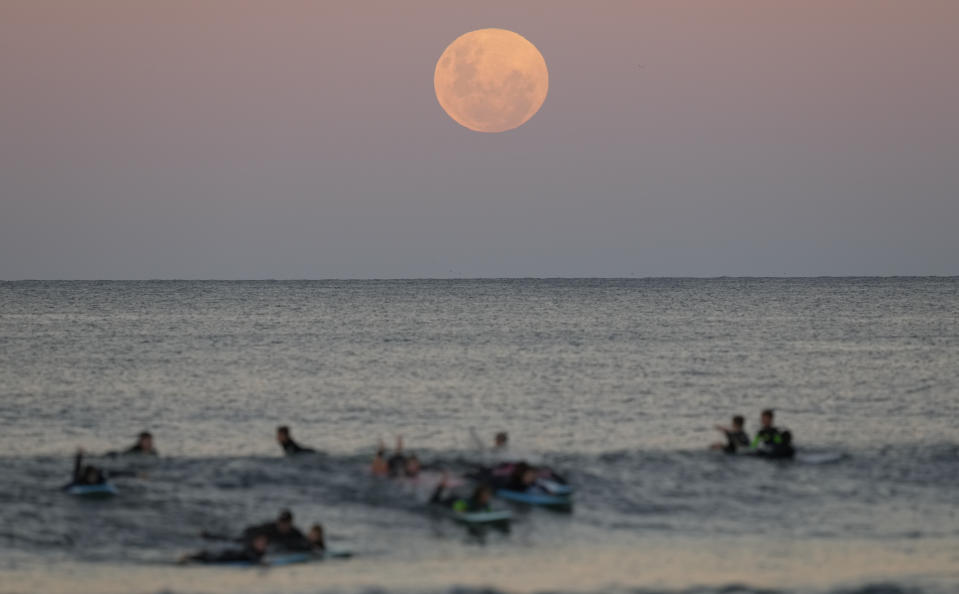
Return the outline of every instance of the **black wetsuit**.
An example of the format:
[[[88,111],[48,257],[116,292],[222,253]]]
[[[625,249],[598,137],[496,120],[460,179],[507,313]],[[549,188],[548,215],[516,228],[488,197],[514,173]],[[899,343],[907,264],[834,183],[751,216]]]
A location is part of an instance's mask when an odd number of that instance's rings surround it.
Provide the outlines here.
[[[155,449],[147,450],[141,447],[139,443],[138,443],[123,451],[125,452],[122,453],[126,454],[149,455],[155,456],[159,455]]]
[[[770,458],[790,458],[794,456],[795,451],[791,443],[791,434],[787,431],[781,431],[775,427],[761,428],[752,443],[757,455]]]
[[[204,563],[235,563],[239,562],[258,563],[262,560],[264,553],[257,551],[248,545],[242,549],[232,549],[216,552],[202,551],[186,558],[186,560]]]
[[[388,473],[390,477],[396,477],[404,474],[405,470],[406,458],[403,454],[398,452],[394,454],[387,459],[387,463]]]
[[[260,535],[266,535],[271,545],[275,545],[278,548],[290,551],[308,551],[313,549],[313,545],[300,530],[294,527],[284,533],[279,530],[277,522],[273,521],[259,525],[247,527],[243,532],[240,540],[248,544],[255,538]]]
[[[107,479],[106,475],[101,469],[88,465],[84,466],[82,462],[83,454],[78,452],[75,457],[74,462],[74,467],[71,481],[62,488],[66,489],[80,485],[96,485],[105,483]],[[86,474],[92,474],[92,479],[88,478]],[[88,473],[88,469],[92,469],[93,472]]]
[[[524,463],[503,463],[494,468],[480,468],[476,471],[467,475],[478,482],[487,484],[494,490],[506,490],[523,492],[529,489],[532,485],[523,483],[522,476],[530,467]]]
[[[454,494],[446,495],[446,487],[440,483],[434,491],[430,499],[430,503],[444,506],[450,508],[454,511],[464,513],[489,511],[489,505],[480,503],[474,497],[466,498],[459,497]]]
[[[723,448],[726,453],[735,453],[738,448],[748,448],[750,445],[750,441],[746,432],[741,429],[737,431],[726,431],[725,433],[727,440],[727,445]]]
[[[293,455],[305,453],[312,453],[316,451],[312,448],[301,446],[291,438],[287,438],[281,445],[286,455]]]
[[[86,465],[82,464],[83,454],[78,452],[75,457],[73,473],[71,482],[64,486],[63,489],[68,489],[74,486],[85,485],[97,485],[104,484],[110,477],[133,477],[138,474],[134,471],[107,471],[91,465]],[[92,479],[86,476],[91,473]]]

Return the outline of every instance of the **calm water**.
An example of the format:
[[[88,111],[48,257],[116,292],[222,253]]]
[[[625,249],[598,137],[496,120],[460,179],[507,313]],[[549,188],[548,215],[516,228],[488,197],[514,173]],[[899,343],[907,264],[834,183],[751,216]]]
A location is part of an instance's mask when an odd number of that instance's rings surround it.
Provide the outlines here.
[[[959,279],[373,281],[358,282],[0,282],[0,514],[0,592],[470,592],[483,586],[506,592],[750,592],[956,592],[959,579]],[[566,473],[579,492],[571,515],[520,509],[510,533],[477,536],[430,515],[421,501],[429,485],[396,484],[368,476],[367,467],[376,439],[398,435],[433,468],[459,469],[480,458],[469,428],[488,438],[497,430],[509,430],[514,454],[544,460]],[[174,567],[177,554],[203,547],[198,529],[229,531],[272,517],[280,507],[292,507],[300,525],[322,520],[334,545],[357,552],[354,560],[260,570]],[[100,460],[106,467],[140,469],[146,477],[116,480],[122,494],[111,501],[78,501],[61,494],[77,445],[95,453],[123,447],[144,427],[153,431],[162,457],[156,461]],[[789,464],[728,457],[704,450],[718,436],[710,427],[742,412],[751,431],[763,407],[776,407],[779,424],[791,428],[802,458]],[[280,457],[272,430],[289,423],[297,439],[323,451],[323,455],[293,460]],[[838,462],[813,464],[820,453],[842,453]]]

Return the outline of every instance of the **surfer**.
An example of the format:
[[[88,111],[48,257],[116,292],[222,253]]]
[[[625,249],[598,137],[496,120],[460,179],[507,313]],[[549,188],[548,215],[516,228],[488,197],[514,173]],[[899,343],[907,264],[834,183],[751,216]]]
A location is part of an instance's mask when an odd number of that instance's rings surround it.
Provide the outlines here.
[[[254,537],[241,549],[229,549],[217,552],[212,552],[204,550],[196,553],[184,555],[179,559],[179,563],[183,564],[191,562],[208,563],[246,563],[257,564],[261,562],[270,542],[269,537],[265,534],[259,534]]]
[[[394,452],[386,461],[389,477],[396,477],[403,473],[407,462],[407,458],[403,451],[403,439],[400,434],[396,439],[396,444]]]
[[[316,451],[311,448],[302,446],[292,439],[289,427],[284,425],[285,426],[279,426],[276,431],[276,439],[286,455],[295,455],[305,453],[313,453]]]
[[[324,552],[326,549],[324,527],[318,523],[312,525],[307,535],[307,540],[309,541],[311,550],[319,552]]]
[[[290,510],[284,509],[280,513],[275,521],[271,521],[245,528],[239,537],[225,536],[205,531],[201,531],[201,537],[210,540],[223,540],[239,542],[249,545],[259,536],[266,536],[272,545],[281,550],[290,551],[321,551],[325,549],[324,533],[322,525],[318,523],[313,525],[306,536],[293,525],[293,515]]]
[[[421,465],[415,454],[405,455],[402,436],[397,436],[395,449],[392,455],[386,458],[386,447],[383,441],[379,441],[378,448],[371,465],[371,472],[377,476],[387,476],[393,479],[402,476],[414,479],[419,473]]]
[[[770,458],[791,458],[795,453],[791,440],[791,433],[787,430],[781,430],[773,425],[774,412],[771,408],[762,411],[760,418],[761,427],[751,445],[757,455]]]
[[[148,431],[142,431],[138,436],[136,443],[123,452],[126,454],[136,454],[157,456],[158,453],[154,446],[152,434]]]
[[[293,525],[293,513],[287,509],[282,509],[276,520],[245,528],[242,533],[241,540],[248,544],[259,536],[264,535],[268,538],[270,542],[280,548],[288,550],[309,550],[313,548],[308,538],[298,529]]]
[[[450,508],[455,512],[465,513],[491,511],[489,506],[492,496],[492,491],[488,484],[483,483],[475,487],[472,495],[468,498],[463,498],[451,493],[447,493],[448,485],[448,475],[444,472],[441,480],[434,491],[430,499],[430,503],[444,506]]]
[[[74,468],[71,482],[63,487],[64,491],[75,486],[85,486],[106,484],[109,477],[137,476],[137,473],[132,471],[107,471],[93,465],[87,464],[83,464],[83,457],[84,453],[82,449],[78,447],[74,460]]]
[[[422,467],[421,462],[415,454],[411,453],[406,458],[404,462],[404,467],[403,471],[406,478],[413,479],[418,478]]]
[[[746,448],[750,447],[750,439],[744,429],[744,425],[745,421],[743,415],[737,415],[732,418],[732,423],[731,427],[726,427],[719,425],[714,426],[717,430],[725,434],[726,439],[726,443],[715,443],[710,446],[712,450],[722,450],[727,453],[731,454],[736,452],[738,447]]]
[[[389,473],[389,468],[385,457],[386,451],[385,444],[380,440],[378,447],[371,464],[371,471],[374,476],[387,476]]]
[[[546,467],[537,468],[524,461],[514,463],[504,463],[491,468],[481,468],[469,476],[472,478],[490,484],[494,489],[499,490],[503,489],[513,491],[524,492],[535,486],[540,479],[546,479],[565,484],[565,481]]]

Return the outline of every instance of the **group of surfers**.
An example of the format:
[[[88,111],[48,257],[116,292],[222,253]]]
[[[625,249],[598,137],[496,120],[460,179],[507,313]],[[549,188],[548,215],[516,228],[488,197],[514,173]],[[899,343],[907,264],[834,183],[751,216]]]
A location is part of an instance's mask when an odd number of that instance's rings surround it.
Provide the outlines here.
[[[237,536],[218,536],[205,531],[200,533],[204,539],[237,542],[241,547],[212,552],[205,550],[181,556],[180,562],[219,563],[259,563],[268,550],[287,552],[322,553],[326,550],[323,526],[316,522],[306,534],[294,526],[292,512],[284,508],[274,521],[247,527]],[[537,488],[541,481],[566,482],[548,467],[531,465],[524,461],[499,463],[493,466],[481,466],[463,477],[476,485],[468,495],[460,494],[454,487],[460,482],[452,479],[445,470],[430,497],[429,502],[463,513],[489,511],[493,493],[502,490],[525,492]],[[774,411],[767,409],[760,414],[760,429],[751,441],[745,430],[745,421],[741,415],[733,416],[731,426],[716,426],[725,436],[726,442],[713,444],[710,448],[728,453],[748,453],[771,458],[791,458],[794,454],[790,432],[774,427]],[[423,466],[417,456],[404,450],[402,437],[398,437],[394,451],[389,455],[381,440],[370,467],[372,475],[389,478],[418,479]],[[83,462],[84,451],[78,450],[75,457],[72,480],[64,488],[105,484],[111,477],[136,476],[135,472],[123,470],[106,470]],[[129,455],[158,456],[151,432],[142,431],[132,446],[119,452],[109,452],[107,456]],[[294,440],[288,426],[279,426],[276,431],[276,439],[286,456],[316,453],[315,449],[301,445]],[[492,451],[504,452],[508,443],[508,434],[502,432],[495,434]]]
[[[774,410],[766,409],[760,413],[760,429],[751,441],[745,430],[745,418],[741,415],[733,416],[731,427],[717,425],[716,429],[725,435],[727,441],[712,444],[711,449],[723,451],[730,454],[745,453],[756,455],[762,457],[782,459],[792,458],[795,452],[790,431],[780,429],[774,426]]]

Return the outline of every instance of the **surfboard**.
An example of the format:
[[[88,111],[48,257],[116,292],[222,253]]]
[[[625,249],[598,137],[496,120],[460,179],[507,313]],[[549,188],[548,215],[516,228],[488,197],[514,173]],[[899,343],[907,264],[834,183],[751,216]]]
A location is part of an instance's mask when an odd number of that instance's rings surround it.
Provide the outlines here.
[[[118,491],[112,483],[106,482],[92,485],[72,485],[67,488],[66,492],[71,495],[76,496],[92,498],[102,498],[111,497],[117,495]]]
[[[512,513],[508,510],[493,510],[481,512],[458,512],[450,510],[450,514],[453,519],[460,522],[473,525],[509,522],[512,517]]]
[[[556,496],[571,496],[573,492],[573,488],[566,484],[550,479],[537,479],[536,484],[545,490],[548,494]]]
[[[501,489],[495,492],[496,496],[510,501],[532,505],[559,507],[567,507],[572,506],[573,502],[571,495],[554,495],[538,491],[528,491],[524,492]]]

